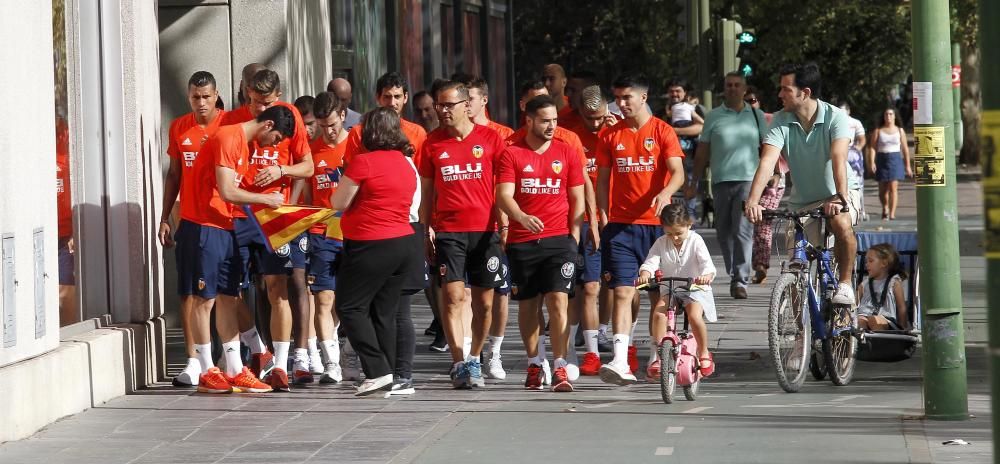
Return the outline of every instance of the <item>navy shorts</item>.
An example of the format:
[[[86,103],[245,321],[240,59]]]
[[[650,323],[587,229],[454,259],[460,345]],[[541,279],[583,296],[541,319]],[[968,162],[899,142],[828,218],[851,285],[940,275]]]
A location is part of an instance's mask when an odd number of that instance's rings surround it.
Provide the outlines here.
[[[581,258],[579,262],[577,281],[581,283],[598,282],[600,280],[602,265],[602,256],[600,251],[594,249],[587,239],[589,232],[589,223],[582,222],[580,232],[580,243],[578,249]]]
[[[307,281],[312,292],[329,291],[336,291],[336,278],[337,260],[343,248],[343,242],[328,238],[323,234],[309,233],[309,247],[307,269]]]
[[[195,295],[210,300],[220,294],[238,296],[242,279],[242,268],[237,249],[233,231],[198,224],[182,219],[175,234],[176,248],[176,260],[178,275],[178,294],[183,295]]]
[[[249,218],[234,218],[234,230],[242,263],[244,279],[242,284],[243,288],[248,288],[251,275],[289,275],[292,269],[306,269],[309,240],[308,233],[301,234],[290,242],[277,249],[273,253],[269,253],[263,241],[264,237],[259,228]]]
[[[571,235],[560,235],[527,242],[508,244],[507,250],[511,265],[511,271],[514,287],[511,297],[516,300],[524,300],[549,293],[560,292],[573,296],[576,271],[576,262],[578,258],[577,245]]]
[[[75,285],[75,262],[73,254],[69,249],[68,243],[72,237],[60,237],[58,243],[58,285],[71,286]]]
[[[663,235],[662,227],[654,225],[641,225],[617,223],[608,223],[604,229],[601,236],[602,246],[601,251],[602,259],[603,277],[609,288],[634,285],[640,267],[656,239]]]

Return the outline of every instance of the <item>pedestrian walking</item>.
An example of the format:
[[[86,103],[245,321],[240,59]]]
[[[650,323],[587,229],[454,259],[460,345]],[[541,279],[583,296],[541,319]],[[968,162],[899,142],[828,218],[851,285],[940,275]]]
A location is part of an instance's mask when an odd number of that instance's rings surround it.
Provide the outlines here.
[[[894,220],[898,201],[898,182],[912,176],[912,169],[910,165],[910,157],[905,130],[900,126],[897,115],[894,109],[888,108],[882,114],[878,127],[872,134],[869,146],[868,168],[874,175],[879,184],[879,197],[882,208],[882,220]]]

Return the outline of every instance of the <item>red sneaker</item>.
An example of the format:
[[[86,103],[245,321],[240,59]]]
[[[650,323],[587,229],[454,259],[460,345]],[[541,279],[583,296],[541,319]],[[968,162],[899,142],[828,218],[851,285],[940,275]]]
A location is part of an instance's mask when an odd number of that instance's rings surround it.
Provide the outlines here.
[[[652,382],[659,382],[660,377],[661,365],[660,361],[661,360],[657,359],[647,367],[646,373],[647,381]]]
[[[212,393],[216,394],[223,393],[231,393],[233,390],[228,380],[218,367],[212,367],[207,372],[200,374],[197,390],[202,393]]]
[[[273,354],[267,352],[263,352],[261,353],[255,353],[251,355],[250,369],[255,376],[259,378],[265,378],[267,375],[274,366]]]
[[[314,383],[314,378],[312,372],[307,370],[300,370],[298,369],[293,372],[293,380],[296,385],[303,384]]]
[[[598,353],[587,352],[584,356],[583,360],[579,368],[581,375],[592,376],[598,375],[600,368],[602,364]]]
[[[552,391],[557,392],[572,392],[574,388],[568,377],[565,367],[559,367],[554,370],[552,382]]]
[[[244,366],[241,372],[235,376],[229,379],[229,383],[232,387],[233,392],[240,393],[263,393],[272,391],[272,387],[262,382],[245,366]]]
[[[530,364],[527,369],[527,374],[524,386],[526,390],[542,390],[543,373],[542,366],[535,364]]]
[[[637,355],[637,347],[633,345],[628,347],[628,363],[630,370],[633,375],[639,370],[639,363]]]
[[[290,392],[290,389],[288,377],[285,371],[278,367],[274,367],[264,379],[265,382],[271,386],[274,391]]]

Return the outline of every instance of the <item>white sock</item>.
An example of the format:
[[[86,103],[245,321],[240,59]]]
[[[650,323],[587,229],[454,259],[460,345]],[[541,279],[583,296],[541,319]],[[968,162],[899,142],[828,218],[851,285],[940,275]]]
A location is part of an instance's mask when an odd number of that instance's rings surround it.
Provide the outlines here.
[[[472,361],[481,362],[480,356],[473,356],[469,355],[471,356],[467,356],[465,360],[467,362]]]
[[[244,344],[248,346],[252,353],[261,353],[266,352],[266,348],[255,326],[250,328],[250,329],[240,334],[240,340]]]
[[[658,359],[658,345],[651,340],[647,343],[649,344],[650,353],[649,364],[651,364]]]
[[[634,340],[635,337],[634,333],[636,329],[638,323],[638,319],[635,319],[637,320],[633,321],[629,335],[629,340]]]
[[[212,356],[211,343],[206,344],[195,344],[194,348],[196,356],[200,363],[201,369],[201,373],[207,372],[207,371],[215,366]]]
[[[535,356],[537,357],[529,358],[529,364],[541,366],[543,363],[544,358],[541,356]]]
[[[240,341],[227,342],[222,344],[223,351],[226,362],[226,374],[231,377],[237,375],[242,371],[243,367],[240,351]]]
[[[628,349],[630,338],[628,335],[620,334],[614,334],[613,338],[614,340],[614,355],[612,363],[619,364],[627,364],[628,358]]]
[[[320,346],[324,356],[326,357],[327,362],[338,363],[339,365],[340,357],[340,349],[339,344],[337,340],[323,340]]]
[[[586,344],[586,351],[589,353],[598,353],[598,330],[584,330],[583,333]]]
[[[318,340],[316,336],[312,337],[309,337],[307,341],[309,355],[311,356],[319,353],[318,344]]]
[[[472,337],[464,337],[463,340],[463,358],[467,358],[469,355],[471,351],[472,341]]]
[[[547,353],[545,347],[545,343],[546,337],[544,334],[539,336],[537,346],[538,353],[538,357],[544,361],[547,357]]]
[[[553,367],[555,369],[562,368],[566,367],[569,363],[563,358],[558,358],[554,360]]]
[[[274,356],[275,368],[279,368],[283,370],[287,370],[288,357],[290,346],[290,341],[273,341],[274,351]]]
[[[570,326],[569,335],[567,346],[567,354],[566,358],[570,364],[578,365],[579,364],[576,351],[575,342],[575,338],[580,324],[575,324]]]
[[[505,336],[489,336],[490,349],[492,356],[499,356],[501,351],[501,345]]]
[[[599,324],[599,327],[598,332],[606,335],[608,330],[608,325],[606,324]]]
[[[300,370],[309,371],[309,357],[308,350],[304,348],[296,348],[294,354],[294,367],[296,370]]]

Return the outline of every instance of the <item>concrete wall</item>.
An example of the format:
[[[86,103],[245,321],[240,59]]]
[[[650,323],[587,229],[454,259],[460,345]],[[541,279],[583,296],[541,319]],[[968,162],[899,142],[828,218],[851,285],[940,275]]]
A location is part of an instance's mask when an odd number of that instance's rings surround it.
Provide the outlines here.
[[[0,172],[0,235],[12,235],[14,242],[14,287],[6,288],[2,283],[11,276],[0,267],[0,308],[5,318],[13,315],[14,325],[0,331],[0,367],[53,349],[58,343],[57,239],[56,228],[54,95],[52,25],[51,1],[20,2],[13,0],[2,0],[0,8],[19,13],[0,15],[0,35],[9,46],[0,47],[0,62],[16,65],[16,75],[10,74],[4,84],[18,90],[5,92],[5,104],[10,110],[4,115],[0,124],[0,157],[8,161]],[[33,233],[37,229],[44,229],[44,279],[35,280]],[[45,334],[36,338],[36,288],[42,300],[44,323],[40,328]],[[12,338],[17,338],[13,346],[7,346]]]

